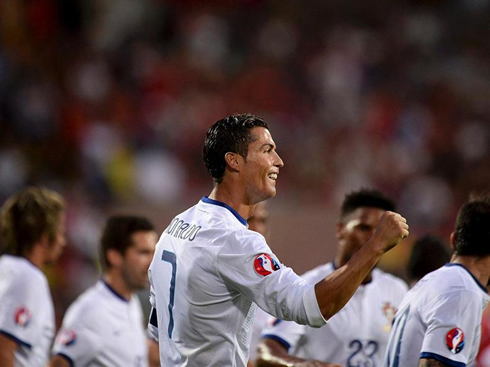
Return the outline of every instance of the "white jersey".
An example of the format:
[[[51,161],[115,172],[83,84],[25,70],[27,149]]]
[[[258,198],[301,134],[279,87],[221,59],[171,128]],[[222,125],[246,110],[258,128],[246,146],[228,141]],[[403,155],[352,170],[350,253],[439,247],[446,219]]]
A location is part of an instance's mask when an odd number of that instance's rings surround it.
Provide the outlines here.
[[[276,340],[288,349],[289,354],[302,358],[340,364],[347,367],[381,367],[388,342],[389,334],[396,309],[407,292],[408,287],[404,281],[378,269],[373,269],[371,282],[360,286],[348,303],[335,315],[331,318],[326,326],[320,329],[316,329],[290,322],[277,320],[270,326],[263,330],[262,337],[268,337]],[[333,262],[320,266],[306,273],[303,278],[311,284],[315,284],[335,270]]]
[[[55,331],[55,321],[53,304],[48,284],[45,276],[41,270],[24,258],[10,255],[2,255],[0,259],[0,332],[17,342],[19,346],[14,353],[15,361],[15,366],[37,367],[46,365],[48,361],[50,348]]]
[[[432,358],[451,366],[460,367],[472,365],[476,357],[480,343],[482,311],[489,302],[489,297],[484,286],[480,284],[466,268],[459,264],[451,263],[423,277],[406,296],[397,311],[385,360],[385,366],[394,367],[418,367],[420,358]]]
[[[148,365],[148,354],[142,309],[139,300],[134,294],[129,302],[113,290],[108,284],[101,280],[82,294],[77,299],[68,309],[61,328],[55,340],[53,348],[53,354],[59,354],[71,361],[71,365],[80,366],[114,366],[143,367]]]
[[[249,361],[255,362],[257,355],[257,350],[260,339],[262,332],[266,326],[271,325],[276,319],[261,309],[257,308],[254,318],[253,326],[252,327],[251,340],[249,354]]]
[[[226,204],[204,197],[199,203],[173,219],[159,240],[149,271],[151,293],[150,298],[153,308],[149,328],[155,337],[159,339],[161,364],[167,366],[246,366],[248,356],[253,319],[256,305],[274,316],[320,327],[326,323],[320,311],[313,286],[304,281],[289,268],[279,263],[261,234],[247,229],[246,220]]]

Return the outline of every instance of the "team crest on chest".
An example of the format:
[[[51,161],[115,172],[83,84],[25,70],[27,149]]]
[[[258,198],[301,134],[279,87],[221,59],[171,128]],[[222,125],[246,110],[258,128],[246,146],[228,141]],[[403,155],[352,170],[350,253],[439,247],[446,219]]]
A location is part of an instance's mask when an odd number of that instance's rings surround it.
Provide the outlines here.
[[[26,327],[30,323],[31,317],[30,311],[25,307],[20,307],[22,308],[17,309],[14,316],[15,322],[15,324],[21,327]]]
[[[383,327],[384,330],[388,333],[390,332],[392,323],[393,323],[394,317],[395,317],[396,309],[390,302],[385,302],[382,309],[383,313],[387,320],[387,322]]]
[[[63,330],[60,335],[60,343],[64,345],[66,347],[68,347],[74,344],[77,340],[77,334],[72,330]]]
[[[446,335],[446,344],[451,353],[456,354],[460,352],[464,347],[465,343],[465,336],[463,331],[459,328],[452,328]]]
[[[268,254],[263,253],[256,256],[254,262],[254,268],[257,273],[263,276],[266,276],[280,269],[280,267],[273,257]]]

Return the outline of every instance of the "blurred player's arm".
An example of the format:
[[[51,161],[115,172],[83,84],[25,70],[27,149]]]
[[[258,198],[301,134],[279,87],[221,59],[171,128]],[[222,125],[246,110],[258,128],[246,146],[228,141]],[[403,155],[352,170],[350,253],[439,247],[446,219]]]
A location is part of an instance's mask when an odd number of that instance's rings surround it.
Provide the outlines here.
[[[148,351],[149,363],[149,367],[160,367],[160,363],[159,346],[158,342],[153,339],[150,337],[147,338]]]
[[[419,363],[419,367],[451,367],[450,365],[431,358],[422,358]]]
[[[379,260],[383,254],[398,244],[404,238],[409,234],[407,222],[402,216],[394,212],[386,211],[381,218],[379,223],[373,235],[352,257],[346,264],[315,285],[315,291],[318,304],[322,314],[327,320],[334,315],[345,306],[362,282]]]
[[[72,365],[66,358],[61,355],[57,354],[52,357],[50,361],[49,367],[71,367]]]
[[[18,348],[18,344],[11,338],[5,335],[0,334],[0,366],[10,367],[14,367],[14,351]]]
[[[301,367],[342,367],[338,364],[331,364],[323,362],[311,360],[306,360],[289,355],[286,348],[279,342],[271,338],[263,338],[258,347],[258,354],[256,362],[256,367],[288,367],[292,366]]]

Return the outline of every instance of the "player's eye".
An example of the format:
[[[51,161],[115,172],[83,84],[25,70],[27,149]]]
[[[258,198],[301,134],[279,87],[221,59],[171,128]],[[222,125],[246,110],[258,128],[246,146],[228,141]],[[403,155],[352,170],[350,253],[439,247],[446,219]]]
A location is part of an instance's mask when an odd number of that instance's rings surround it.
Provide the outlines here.
[[[371,227],[370,226],[361,224],[361,225],[358,226],[358,228],[360,231],[367,232],[371,230]]]

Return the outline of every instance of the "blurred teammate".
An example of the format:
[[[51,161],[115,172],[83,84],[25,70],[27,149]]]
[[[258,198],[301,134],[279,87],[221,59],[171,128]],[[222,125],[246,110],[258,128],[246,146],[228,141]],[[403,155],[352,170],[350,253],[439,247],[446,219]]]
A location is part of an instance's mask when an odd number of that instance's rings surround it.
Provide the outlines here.
[[[356,292],[343,309],[330,319],[326,326],[318,329],[290,322],[278,320],[271,326],[263,330],[263,338],[259,348],[257,366],[291,366],[299,363],[312,364],[316,366],[331,366],[333,362],[343,366],[380,366],[383,360],[395,311],[408,289],[404,281],[375,268],[366,277]],[[350,259],[372,235],[385,210],[396,210],[393,201],[377,190],[362,189],[346,195],[341,210],[340,220],[337,224],[338,252],[333,262],[322,265],[306,273],[303,277],[310,284],[316,283],[347,263]]]
[[[140,302],[134,293],[148,286],[147,271],[154,252],[157,237],[153,226],[146,218],[131,216],[114,216],[108,220],[101,239],[101,260],[103,267],[102,279],[82,294],[68,309],[61,328],[55,340],[51,362],[51,367],[74,366],[148,366],[148,357],[147,337],[143,326],[143,315]]]
[[[417,239],[413,245],[407,265],[407,275],[410,288],[411,288],[422,278],[427,274],[439,268],[449,262],[451,256],[449,246],[436,236],[430,235],[426,235]]]
[[[486,197],[472,200],[463,205],[458,213],[455,230],[450,237],[453,253],[450,263],[424,277],[411,289],[402,302],[396,314],[385,361],[385,366],[413,367],[420,366],[472,366],[480,344],[482,312],[490,300],[486,288],[490,279],[490,199]]]
[[[390,212],[381,219],[379,227],[370,240],[351,259],[348,264],[332,274],[330,278],[314,286],[306,283],[289,268],[280,263],[267,244],[263,236],[247,229],[247,219],[252,216],[257,204],[275,195],[279,171],[283,164],[266,123],[260,118],[249,114],[230,116],[216,122],[208,131],[203,152],[205,164],[216,183],[209,197],[203,197],[199,203],[174,218],[161,236],[149,271],[152,307],[149,329],[159,341],[161,362],[163,366],[246,366],[255,304],[276,317],[318,327],[342,308],[384,252],[396,245],[408,232],[406,221],[398,214]]]
[[[1,231],[4,253],[0,258],[0,367],[19,366],[29,367],[45,366],[48,361],[50,348],[55,331],[55,317],[52,299],[46,277],[40,269],[45,265],[58,259],[66,243],[64,232],[64,201],[58,194],[50,190],[41,188],[28,188],[8,199],[2,207],[0,217]]]
[[[248,229],[257,232],[264,236],[265,239],[267,239],[269,234],[269,228],[268,224],[269,212],[267,206],[267,202],[263,201],[256,205],[255,210],[253,216],[248,219]]]

